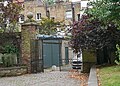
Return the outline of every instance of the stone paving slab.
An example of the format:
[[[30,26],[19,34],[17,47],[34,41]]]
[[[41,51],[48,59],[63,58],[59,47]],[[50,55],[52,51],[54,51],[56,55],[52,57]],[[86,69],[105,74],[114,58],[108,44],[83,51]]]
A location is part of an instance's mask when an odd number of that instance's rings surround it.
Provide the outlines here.
[[[69,75],[68,71],[64,72],[65,71],[59,72],[61,71],[51,71],[53,72],[49,72],[34,74],[27,74],[22,76],[12,77],[6,77],[0,78],[0,86],[80,86],[80,80],[74,79],[75,78],[70,78]]]

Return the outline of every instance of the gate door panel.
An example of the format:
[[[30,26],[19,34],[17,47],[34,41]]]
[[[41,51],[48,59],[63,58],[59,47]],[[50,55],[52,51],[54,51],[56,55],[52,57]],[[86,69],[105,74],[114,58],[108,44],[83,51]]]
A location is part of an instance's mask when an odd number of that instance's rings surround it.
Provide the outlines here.
[[[60,52],[60,45],[59,40],[43,40],[43,56],[44,64],[44,68],[52,67],[52,65],[54,65],[59,66]]]
[[[52,53],[52,65],[60,66],[59,65],[59,44],[52,44],[52,51],[51,49]]]
[[[44,64],[44,68],[50,67],[52,65],[52,61],[51,57],[52,59],[51,48],[51,44],[48,44],[44,43],[43,46],[43,58]]]

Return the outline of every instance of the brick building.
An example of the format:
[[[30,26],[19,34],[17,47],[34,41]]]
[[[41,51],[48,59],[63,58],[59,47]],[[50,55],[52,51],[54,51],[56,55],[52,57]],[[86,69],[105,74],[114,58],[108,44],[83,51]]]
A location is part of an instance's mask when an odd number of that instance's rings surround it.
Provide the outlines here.
[[[91,1],[89,0],[75,0],[78,2],[70,2],[72,1],[76,1],[74,0],[55,0],[53,1],[57,1],[51,5],[47,5],[44,1],[43,3],[44,0],[11,0],[14,2],[12,3],[17,3],[23,6],[24,10],[22,11],[20,15],[19,22],[22,23],[27,19],[27,16],[28,12],[32,12],[33,14],[33,16],[34,20],[39,21],[42,19],[40,18],[44,18],[48,17],[52,18],[56,21],[63,21],[65,25],[71,25],[73,21],[78,21],[83,13],[85,8],[86,8],[87,4],[88,1]],[[83,11],[80,10],[82,9]]]
[[[49,5],[44,4],[41,0],[36,0],[32,1],[34,0],[29,1],[31,0],[27,1],[29,0],[25,1],[24,2],[23,4],[24,10],[25,11],[21,12],[21,18],[19,19],[21,23],[25,20],[26,20],[27,16],[26,18],[28,12],[32,12],[33,14],[33,16],[34,20],[38,21],[42,19],[40,18],[46,18],[47,16],[54,19],[56,21],[63,21],[65,25],[69,25],[72,24],[73,21],[75,20],[75,21],[79,20],[80,16],[80,9],[81,5],[80,7],[80,2],[73,3],[69,2],[65,1],[67,2],[59,1],[61,2],[56,2],[55,4]]]

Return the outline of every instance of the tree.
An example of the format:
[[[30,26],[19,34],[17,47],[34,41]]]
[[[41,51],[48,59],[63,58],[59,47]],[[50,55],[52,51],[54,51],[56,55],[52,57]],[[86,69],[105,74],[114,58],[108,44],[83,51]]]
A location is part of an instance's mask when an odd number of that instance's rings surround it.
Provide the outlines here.
[[[7,5],[8,6],[4,6],[2,3],[0,6],[2,14],[1,12],[0,15],[0,24],[4,32],[6,31],[6,25],[8,24],[12,24],[12,26],[13,26],[11,31],[13,31],[17,28],[13,28],[15,27],[17,22],[18,22],[19,14],[23,9],[22,6],[18,5],[19,4],[9,2]]]
[[[71,42],[72,47],[76,50],[77,53],[78,51],[78,49],[81,48],[88,48],[88,49],[92,48],[99,49],[105,47],[103,46],[107,46],[111,47],[117,43],[119,42],[119,35],[120,31],[118,30],[119,26],[119,22],[120,20],[118,16],[119,14],[118,8],[119,10],[119,4],[120,4],[118,0],[115,1],[117,2],[113,2],[113,0],[97,0],[96,2],[92,2],[88,5],[90,5],[93,7],[89,9],[89,7],[86,11],[87,16],[83,16],[83,17],[79,22],[75,22],[73,26],[73,36]],[[118,10],[113,10],[116,9]],[[118,15],[113,15],[116,14]]]
[[[51,5],[55,3],[55,0],[47,0],[48,5]]]
[[[111,52],[115,52],[115,45],[120,43],[120,25],[120,16],[119,12],[120,8],[120,4],[118,0],[115,1],[117,2],[113,2],[113,0],[97,0],[96,2],[92,2],[88,5],[90,5],[94,8],[89,8],[85,11],[86,15],[83,15],[82,19],[78,22],[75,22],[73,26],[73,29],[71,43],[72,48],[74,49],[76,53],[78,52],[80,48],[85,49],[94,49],[96,51],[100,49],[102,49],[104,50],[104,54],[106,54],[106,56],[104,56],[108,59],[111,59],[106,57],[108,57],[106,53]],[[110,60],[108,61],[111,62]]]
[[[50,35],[51,34],[55,34],[56,30],[57,31],[56,27],[58,27],[56,26],[61,24],[61,22],[55,22],[54,19],[44,18],[43,17],[41,22],[40,20],[40,34]]]
[[[108,17],[109,21],[111,21],[115,23],[117,25],[118,25],[119,28],[117,29],[120,29],[120,12],[119,14],[120,10],[120,0],[110,0],[111,3],[109,11],[110,11],[110,15]]]
[[[109,24],[111,22],[118,26],[118,29],[120,29],[120,13],[119,15],[120,9],[120,0],[98,0],[95,2],[90,2],[89,5],[90,6],[94,7],[91,9],[86,10],[87,13],[93,16],[91,18],[92,20],[97,18],[98,20],[103,22],[104,26]]]

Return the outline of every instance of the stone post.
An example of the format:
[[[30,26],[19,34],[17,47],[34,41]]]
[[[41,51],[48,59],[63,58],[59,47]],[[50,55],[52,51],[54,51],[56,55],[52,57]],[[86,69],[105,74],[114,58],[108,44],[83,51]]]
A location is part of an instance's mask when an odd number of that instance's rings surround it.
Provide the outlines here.
[[[82,59],[83,61],[82,68],[81,72],[85,73],[89,73],[92,66],[96,64],[96,58],[95,51],[93,50],[87,51],[89,50],[83,50],[82,53]]]
[[[24,25],[23,23],[21,29],[22,27],[21,31],[22,43],[22,64],[26,65],[28,68],[28,73],[31,73],[31,42],[34,40],[37,33],[37,29],[36,26],[37,28],[37,23],[36,22],[32,20],[33,15],[30,13],[26,16],[29,18],[29,19],[24,22]]]

